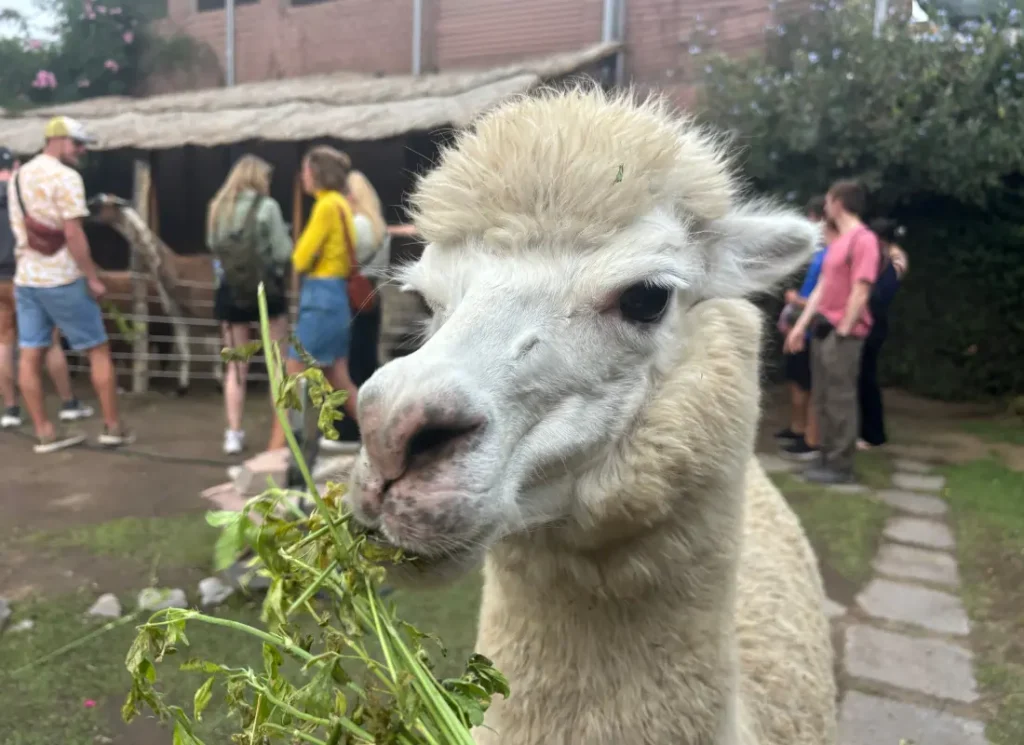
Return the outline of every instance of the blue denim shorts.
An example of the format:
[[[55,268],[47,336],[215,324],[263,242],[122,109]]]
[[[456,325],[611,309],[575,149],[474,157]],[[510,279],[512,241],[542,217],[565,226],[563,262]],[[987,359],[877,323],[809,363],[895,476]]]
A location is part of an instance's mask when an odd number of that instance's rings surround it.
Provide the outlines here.
[[[35,287],[15,286],[15,296],[18,338],[20,348],[48,348],[52,343],[53,331],[56,326],[68,341],[71,349],[77,351],[89,350],[107,342],[107,336],[99,306],[90,293],[85,279],[81,278],[70,284],[56,287]]]
[[[302,281],[295,334],[299,342],[321,367],[328,367],[339,359],[346,359],[349,355],[351,315],[346,280],[337,278],[321,278],[305,277]],[[293,359],[300,359],[293,346],[288,352]]]

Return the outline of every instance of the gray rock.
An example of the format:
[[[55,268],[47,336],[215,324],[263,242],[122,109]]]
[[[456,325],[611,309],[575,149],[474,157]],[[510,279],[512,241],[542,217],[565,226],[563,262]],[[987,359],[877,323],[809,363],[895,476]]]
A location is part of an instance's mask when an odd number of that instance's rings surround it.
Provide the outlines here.
[[[934,470],[933,466],[918,460],[899,458],[894,463],[896,471],[905,473],[918,474],[929,474]]]
[[[969,621],[960,599],[947,593],[875,577],[856,598],[857,605],[874,617],[913,625],[940,633],[965,636],[969,633]]]
[[[846,494],[865,494],[870,492],[870,489],[866,485],[858,483],[847,483],[843,484],[830,484],[825,486],[831,491]]]
[[[883,490],[877,494],[881,500],[898,510],[919,516],[932,517],[944,516],[948,511],[948,506],[946,502],[938,497],[917,493],[894,490]]]
[[[34,629],[34,621],[30,619],[24,619],[8,627],[8,633],[14,633],[28,631]]]
[[[0,629],[1,631],[13,612],[8,601],[4,598],[0,596]]]
[[[915,473],[895,472],[892,477],[892,483],[896,488],[911,491],[938,492],[945,486],[945,477],[940,475],[923,474]]]
[[[227,584],[217,577],[208,577],[200,581],[198,588],[200,596],[200,605],[203,607],[211,607],[219,605],[229,598],[235,592],[234,588]]]
[[[122,606],[116,595],[108,593],[99,597],[93,605],[88,611],[88,615],[103,618],[119,618],[122,614]]]
[[[764,471],[769,474],[794,472],[800,468],[801,464],[783,459],[780,456],[768,453],[759,453],[757,456]]]
[[[885,543],[881,547],[874,563],[875,570],[891,577],[921,580],[955,587],[959,586],[959,576],[956,561],[949,553],[917,548],[890,543]]]
[[[931,520],[912,517],[895,517],[888,521],[884,530],[884,536],[889,539],[905,543],[915,544],[929,548],[951,550],[955,545],[955,540],[950,529],[947,525]]]
[[[832,600],[826,596],[824,600],[824,608],[826,616],[830,619],[836,619],[846,614],[846,608],[840,604]]]
[[[848,691],[841,704],[839,745],[899,745],[903,741],[916,743],[920,745],[986,745],[983,722],[952,715],[935,709],[903,703],[868,695],[855,691]]]
[[[171,608],[188,608],[187,597],[184,591],[179,589],[146,588],[139,593],[137,603],[139,611],[156,611]]]
[[[977,701],[979,696],[972,666],[973,655],[964,648],[945,641],[912,637],[858,624],[846,630],[845,665],[847,673],[858,678],[875,681],[936,697],[970,703]]]

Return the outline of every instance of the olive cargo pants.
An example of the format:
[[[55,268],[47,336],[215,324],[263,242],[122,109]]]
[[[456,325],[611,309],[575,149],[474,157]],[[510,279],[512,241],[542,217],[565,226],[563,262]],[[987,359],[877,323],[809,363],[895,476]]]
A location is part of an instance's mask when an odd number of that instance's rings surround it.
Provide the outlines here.
[[[833,330],[825,339],[813,339],[811,344],[812,390],[812,405],[819,418],[820,446],[824,467],[852,475],[859,429],[858,380],[860,361],[864,340],[850,336],[841,339]]]

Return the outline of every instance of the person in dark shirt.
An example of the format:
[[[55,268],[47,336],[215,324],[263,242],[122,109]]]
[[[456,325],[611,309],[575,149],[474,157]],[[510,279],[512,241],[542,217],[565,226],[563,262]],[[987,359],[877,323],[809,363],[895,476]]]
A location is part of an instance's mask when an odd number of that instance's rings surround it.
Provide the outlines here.
[[[881,218],[871,222],[869,227],[879,238],[882,250],[879,275],[868,301],[869,310],[873,320],[873,325],[864,345],[858,382],[858,395],[860,411],[860,436],[858,447],[863,450],[882,445],[887,441],[884,423],[883,401],[877,373],[880,350],[888,335],[890,306],[907,270],[908,264],[906,255],[897,242],[905,232],[894,220]]]

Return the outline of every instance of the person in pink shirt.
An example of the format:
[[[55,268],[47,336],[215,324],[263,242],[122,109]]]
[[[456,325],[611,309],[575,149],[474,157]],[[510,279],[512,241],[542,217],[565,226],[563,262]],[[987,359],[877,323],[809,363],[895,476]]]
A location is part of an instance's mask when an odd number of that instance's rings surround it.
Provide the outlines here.
[[[812,403],[819,420],[821,446],[819,462],[804,474],[808,480],[820,483],[849,483],[854,481],[854,460],[859,429],[858,391],[857,384],[862,349],[872,325],[868,302],[871,289],[878,275],[881,254],[878,238],[861,221],[866,205],[866,192],[858,182],[841,181],[834,184],[826,195],[825,208],[827,216],[836,226],[839,236],[829,247],[823,260],[820,278],[801,315],[787,337],[784,349],[790,353],[800,352],[806,343],[806,331],[811,330]]]

